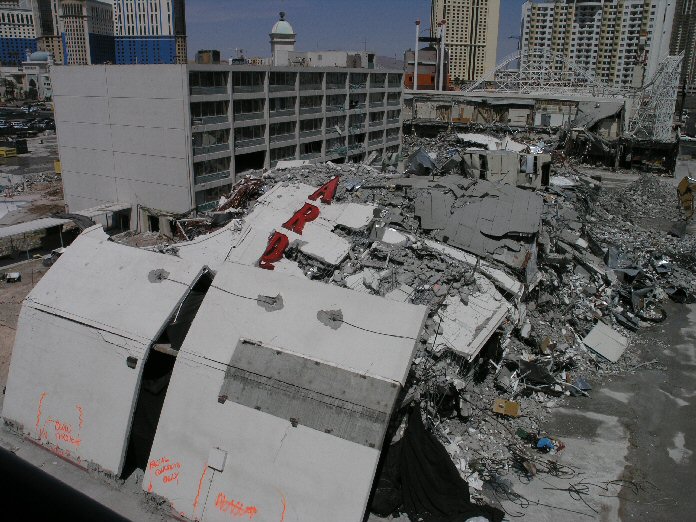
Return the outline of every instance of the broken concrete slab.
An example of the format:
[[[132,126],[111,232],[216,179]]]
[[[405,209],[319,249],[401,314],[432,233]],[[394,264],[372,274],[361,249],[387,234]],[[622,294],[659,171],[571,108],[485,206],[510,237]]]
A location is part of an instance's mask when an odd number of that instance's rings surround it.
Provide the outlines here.
[[[436,166],[432,158],[421,148],[420,148],[409,157],[409,170],[414,174],[418,176],[428,176],[433,173],[436,168]]]
[[[396,399],[406,380],[427,308],[394,302],[329,285],[246,266],[227,263],[218,271],[179,353],[167,392],[152,448],[151,459],[166,459],[180,470],[177,481],[163,480],[155,465],[141,487],[169,500],[176,512],[192,520],[204,511],[219,512],[222,497],[240,499],[270,520],[282,520],[286,504],[294,519],[303,521],[362,520],[369,497],[386,430]],[[283,309],[267,312],[256,304],[255,295],[283,296]],[[223,471],[211,473],[208,458],[212,447],[228,453]],[[320,502],[310,498],[319,488],[328,492]],[[188,426],[196,436],[187,438],[181,426]],[[307,475],[297,472],[310,464],[313,472]],[[350,498],[340,494],[348,488],[352,491]]]
[[[475,144],[487,150],[499,150],[503,147],[503,142],[497,138],[486,134],[470,133],[457,133],[457,137],[461,142]]]
[[[377,224],[373,231],[374,236],[376,240],[386,245],[400,247],[408,245],[414,239],[413,237],[398,231],[394,228],[378,224]]]
[[[468,265],[475,266],[499,288],[516,299],[521,298],[524,292],[524,285],[518,280],[499,269],[471,254],[447,245],[431,240],[426,239],[424,242],[428,247],[455,259],[470,264]]]
[[[460,174],[462,170],[462,158],[459,153],[456,152],[450,156],[439,168],[440,172],[445,173],[449,173]]]
[[[543,200],[535,194],[509,185],[499,185],[481,180],[466,190],[464,197],[464,205],[453,204],[451,215],[444,229],[435,234],[436,238],[447,244],[457,247],[479,256],[489,256],[514,268],[519,269],[529,266],[533,252],[532,241],[540,230]]]
[[[436,349],[440,344],[469,360],[473,359],[480,351],[488,340],[507,317],[509,310],[509,305],[488,279],[480,275],[475,275],[476,285],[480,290],[469,295],[467,305],[463,302],[460,296],[447,296],[437,314],[439,318],[442,331],[440,335],[434,335],[432,339],[436,344]]]
[[[423,230],[427,230],[444,229],[451,216],[451,208],[456,198],[451,194],[440,191],[432,190],[434,191],[423,192],[418,195],[415,200],[415,214],[420,220],[420,225]]]
[[[628,346],[628,339],[624,336],[603,322],[599,321],[583,340],[585,345],[609,361],[616,363]]]
[[[206,270],[203,265],[194,265],[175,257],[126,246],[99,238],[98,233],[77,237],[25,299],[19,317],[2,414],[6,421],[18,426],[22,434],[72,462],[93,463],[116,476],[122,472],[130,433],[131,421],[141,385],[143,368],[151,346],[180,309],[189,291]]]
[[[223,262],[235,262],[255,266],[268,247],[269,240],[276,232],[287,237],[287,249],[297,248],[300,252],[329,266],[336,266],[346,259],[351,248],[351,242],[333,232],[339,226],[355,231],[368,226],[373,220],[376,207],[372,205],[349,203],[324,203],[320,199],[314,200],[309,198],[318,188],[301,183],[279,183],[262,195],[253,209],[242,222],[234,220],[222,229],[191,241],[177,244],[177,252],[180,258],[207,263],[213,268],[219,267]],[[302,275],[295,263],[282,257],[276,263],[273,268],[293,275]],[[301,228],[291,227],[290,220],[302,209],[308,209],[310,219],[303,220]]]
[[[387,299],[398,302],[406,302],[410,299],[414,292],[414,288],[408,285],[402,284],[387,293],[383,296]]]

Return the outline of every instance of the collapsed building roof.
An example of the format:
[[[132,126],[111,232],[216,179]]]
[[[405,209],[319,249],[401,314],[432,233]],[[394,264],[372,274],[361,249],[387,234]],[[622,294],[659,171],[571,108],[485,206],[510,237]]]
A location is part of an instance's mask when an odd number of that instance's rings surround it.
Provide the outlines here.
[[[94,463],[110,473],[118,474],[122,470],[133,408],[138,393],[140,375],[150,346],[159,335],[204,269],[173,257],[119,245],[93,234],[86,234],[78,237],[28,295],[21,309],[4,402],[3,417],[22,427],[24,433],[71,459]]]
[[[296,184],[276,185],[259,198],[251,213],[242,222],[235,220],[222,229],[189,242],[176,244],[177,254],[182,258],[206,263],[215,269],[226,261],[250,265],[255,265],[266,248],[270,234],[280,228],[288,237],[288,248],[295,246],[304,254],[332,266],[337,265],[347,257],[351,246],[351,242],[333,233],[336,226],[352,230],[367,227],[373,220],[376,207],[372,205],[347,203],[331,205],[307,199],[318,188],[297,182]],[[304,224],[300,233],[282,227],[297,210],[302,208],[305,203],[311,204],[322,210],[318,215]],[[294,262],[282,257],[274,265],[274,270],[297,275],[303,274]]]
[[[32,291],[22,307],[2,415],[20,431],[66,459],[119,476],[142,458],[145,475],[142,488],[167,498],[179,514],[209,520],[229,512],[295,521],[362,520],[391,412],[408,373],[425,316],[425,306],[395,302],[277,272],[218,259],[217,273],[211,275],[203,263],[110,242],[99,226],[83,232]],[[247,230],[246,238],[263,231],[263,222],[293,204],[306,187],[298,186],[279,195],[269,190],[259,207],[257,232]],[[331,223],[355,224],[356,215],[372,214],[370,206],[337,205],[325,211],[313,233],[323,235]],[[171,335],[184,313],[190,316],[179,350]],[[203,291],[197,290],[205,273],[209,283]],[[192,311],[188,296],[200,294]]]
[[[220,268],[182,347],[160,419],[151,459],[166,458],[181,465],[178,483],[166,482],[154,474],[146,475],[143,487],[172,500],[176,511],[190,518],[200,516],[205,506],[195,503],[202,490],[210,500],[222,495],[255,507],[265,520],[296,520],[301,521],[362,520],[391,410],[407,374],[424,317],[424,307],[398,303],[257,268],[228,263]],[[192,426],[194,431],[182,439],[181,426]],[[213,464],[213,454],[223,453],[222,464]]]
[[[488,256],[516,269],[526,268],[535,256],[535,247],[534,240],[540,229],[543,206],[542,199],[532,192],[528,192],[506,184],[496,184],[483,180],[462,180],[468,183],[459,187],[464,189],[460,197],[455,198],[436,190],[421,193],[415,200],[415,215],[420,218],[422,226],[438,231],[433,235],[442,242],[462,249],[473,254],[484,257]]]
[[[572,123],[572,127],[579,128],[590,128],[594,125],[602,120],[619,113],[624,107],[624,102],[619,101],[598,103],[594,101],[582,101],[578,103],[577,115],[575,119]]]

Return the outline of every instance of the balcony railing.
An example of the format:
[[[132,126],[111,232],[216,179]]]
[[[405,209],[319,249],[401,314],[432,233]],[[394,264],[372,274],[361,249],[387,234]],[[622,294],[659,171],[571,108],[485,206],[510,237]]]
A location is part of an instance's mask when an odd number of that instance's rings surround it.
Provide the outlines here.
[[[239,113],[234,114],[234,119],[237,121],[245,121],[259,119],[264,119],[264,113],[262,110],[261,112]]]
[[[295,85],[294,83],[292,84],[291,84],[269,85],[269,91],[272,92],[291,91],[295,91]]]
[[[351,104],[350,106],[350,110],[356,110],[365,109],[366,105],[365,101],[361,103]]]
[[[224,115],[209,116],[199,117],[192,117],[192,125],[195,126],[208,125],[215,124],[228,123],[228,115],[226,114]]]
[[[227,94],[227,86],[215,86],[213,87],[191,87],[191,95],[210,95],[223,94]]]
[[[264,84],[259,84],[255,85],[237,85],[233,86],[233,93],[246,93],[259,92],[263,92],[264,88]]]
[[[270,111],[269,114],[269,118],[281,117],[294,116],[295,114],[295,109],[293,108],[291,109],[286,109]]]
[[[311,107],[300,107],[300,114],[309,114],[318,113],[322,111],[322,107],[320,106],[315,106]]]
[[[258,138],[244,138],[235,140],[235,148],[243,148],[256,146],[265,144],[265,137],[260,137]]]
[[[198,156],[202,155],[215,153],[218,152],[229,151],[229,143],[223,143],[219,144],[205,146],[193,147],[194,156]]]
[[[271,136],[270,138],[270,142],[273,143],[283,142],[288,141],[295,140],[296,136],[294,132],[285,134]]]
[[[366,89],[366,82],[361,82],[363,83],[351,83],[350,86],[350,90],[355,90]]]
[[[369,105],[371,108],[384,107],[384,100],[379,100],[381,101],[371,101],[370,100]]]
[[[218,204],[218,200],[213,200],[215,201],[212,201],[197,205],[196,210],[199,212],[205,212],[213,210],[217,208]]]
[[[377,120],[379,121],[372,121],[369,123],[369,127],[380,127],[383,125],[383,121],[381,120]]]
[[[200,185],[223,179],[230,178],[230,173],[229,169],[224,171],[214,172],[195,176],[194,183],[196,185]]]
[[[401,101],[399,100],[388,100],[387,103],[388,106],[399,106],[401,105]]]
[[[317,136],[322,134],[322,129],[313,129],[311,130],[301,131],[300,134],[300,138],[305,138],[313,136]]]
[[[399,118],[394,118],[396,119],[387,119],[387,125],[392,125],[399,124]]]
[[[326,107],[326,111],[327,113],[332,112],[344,112],[345,110],[345,106],[344,104],[342,105],[331,105]]]
[[[326,86],[327,90],[335,90],[346,89],[346,85],[344,81],[343,83],[326,83],[328,84]]]
[[[369,146],[381,145],[383,142],[382,138],[378,139],[371,140],[368,142]]]
[[[322,90],[322,84],[300,84],[300,90],[303,91],[317,90],[318,91]]]
[[[313,159],[321,157],[321,152],[316,152],[314,153],[310,153],[302,154],[300,155],[300,159],[307,160]]]

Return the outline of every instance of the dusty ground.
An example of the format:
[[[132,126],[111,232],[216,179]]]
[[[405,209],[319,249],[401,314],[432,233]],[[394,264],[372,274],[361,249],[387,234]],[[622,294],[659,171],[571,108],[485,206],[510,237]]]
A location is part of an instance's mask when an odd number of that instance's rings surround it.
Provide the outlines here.
[[[33,260],[2,268],[2,272],[19,272],[23,275],[21,282],[15,283],[0,282],[0,386],[4,389],[6,383],[17,324],[18,317],[22,301],[49,268],[42,266],[41,260]],[[0,398],[0,408],[4,397],[4,393]]]
[[[18,209],[5,214],[0,204],[0,226],[11,225],[51,215],[57,212],[65,212],[65,206],[63,198],[62,182],[54,174],[54,162],[58,157],[55,133],[50,133],[46,135],[27,139],[29,153],[11,158],[0,158],[0,185],[7,185],[7,176],[11,176],[16,182],[20,179],[27,180],[26,188],[5,193],[0,192],[0,202],[21,202],[22,206]]]

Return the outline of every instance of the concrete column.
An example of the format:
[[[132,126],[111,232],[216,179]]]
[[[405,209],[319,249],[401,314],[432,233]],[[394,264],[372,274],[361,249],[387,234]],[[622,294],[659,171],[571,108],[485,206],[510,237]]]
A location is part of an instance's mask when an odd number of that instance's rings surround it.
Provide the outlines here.
[[[416,91],[418,90],[418,71],[419,49],[419,43],[420,23],[420,19],[415,22],[416,26],[416,32],[415,53],[414,62],[413,85],[413,90]],[[388,89],[388,84],[386,85],[387,89]]]
[[[326,151],[327,147],[326,142],[326,135],[327,129],[326,120],[327,114],[326,110],[327,104],[327,91],[326,72],[323,72],[322,75],[322,147],[321,160],[326,162]]]
[[[439,50],[439,80],[439,90],[443,91],[444,89],[443,81],[444,65],[445,45],[446,27],[446,23],[442,22],[441,28],[441,32]]]

